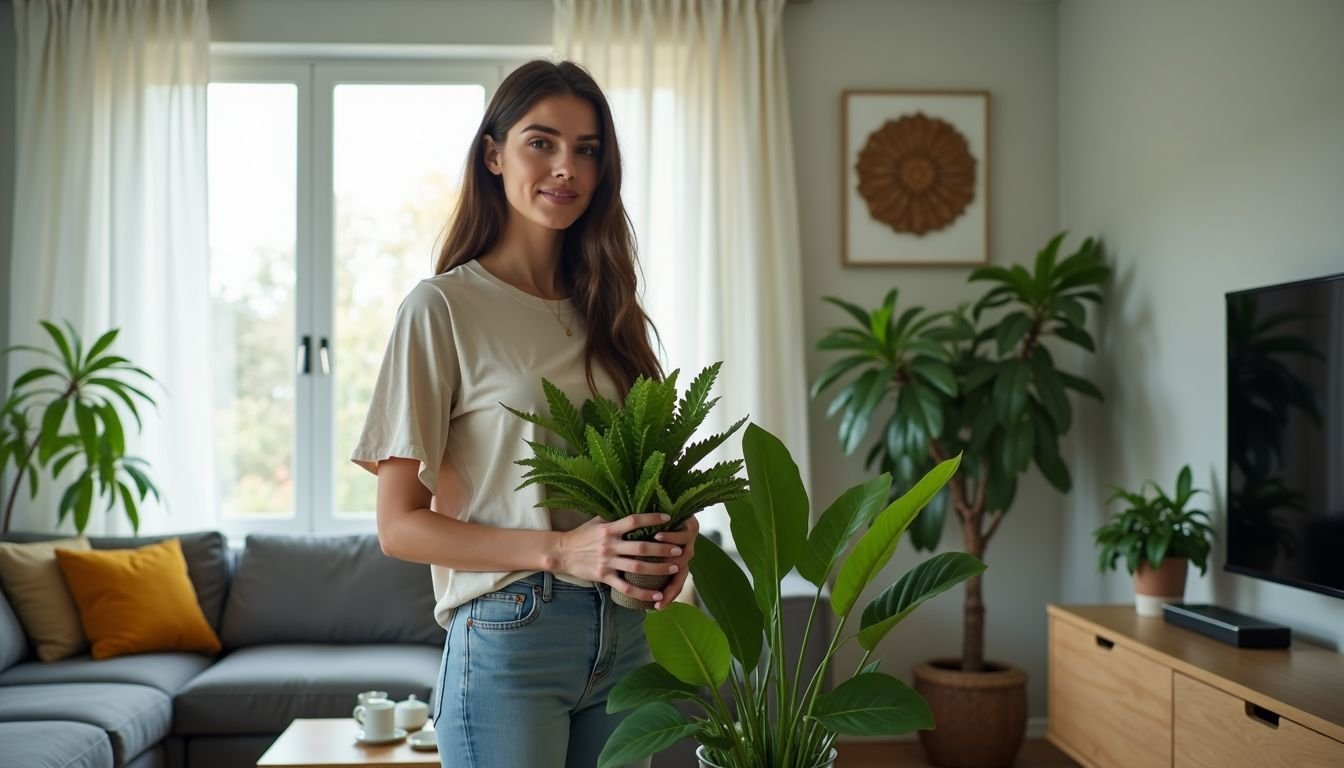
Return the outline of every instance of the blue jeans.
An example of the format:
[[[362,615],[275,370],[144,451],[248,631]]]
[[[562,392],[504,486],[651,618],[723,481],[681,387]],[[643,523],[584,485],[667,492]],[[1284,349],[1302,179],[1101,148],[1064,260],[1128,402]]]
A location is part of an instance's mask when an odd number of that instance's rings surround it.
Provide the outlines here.
[[[594,768],[609,735],[629,711],[608,715],[605,705],[610,691],[626,674],[652,660],[642,628],[644,613],[623,608],[610,601],[609,586],[581,587],[556,580],[548,573],[537,573],[457,607],[450,623],[440,672],[435,728],[441,762],[445,768]]]

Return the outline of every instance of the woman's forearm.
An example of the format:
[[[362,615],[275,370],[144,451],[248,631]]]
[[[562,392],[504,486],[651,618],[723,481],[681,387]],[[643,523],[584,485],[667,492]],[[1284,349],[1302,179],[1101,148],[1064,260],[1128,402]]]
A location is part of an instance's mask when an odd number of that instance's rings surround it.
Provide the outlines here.
[[[501,571],[556,571],[559,561],[560,533],[552,531],[502,528],[463,521],[437,513],[427,507],[378,514],[378,537],[384,553],[398,559],[441,566],[458,570],[486,572]]]

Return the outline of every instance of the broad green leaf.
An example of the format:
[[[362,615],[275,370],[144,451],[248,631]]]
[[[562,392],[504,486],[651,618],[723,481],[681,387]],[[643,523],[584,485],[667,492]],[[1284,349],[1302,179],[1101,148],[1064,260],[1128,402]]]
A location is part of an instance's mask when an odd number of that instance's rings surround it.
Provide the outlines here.
[[[1013,359],[1002,363],[994,383],[993,400],[995,414],[1000,424],[1009,425],[1017,421],[1026,405],[1031,373],[1030,369],[1024,361]]]
[[[755,587],[759,600],[769,594],[775,598],[761,604],[765,611],[778,600],[779,583],[794,566],[801,554],[806,543],[809,512],[808,500],[798,468],[788,450],[778,438],[752,423],[747,428],[742,441],[750,488],[750,508],[763,545],[762,560],[749,566],[758,579]]]
[[[701,611],[687,604],[674,602],[661,610],[647,614],[644,623],[644,630],[654,660],[683,682],[696,686],[719,686],[727,679],[731,666],[731,654],[727,638],[722,629]]]
[[[75,524],[77,532],[82,533],[87,526],[94,497],[93,481],[90,468],[77,483],[78,489],[74,506]]]
[[[764,621],[749,581],[737,564],[713,541],[702,535],[697,538],[694,557],[690,561],[691,572],[694,577],[698,596],[725,634],[734,657],[738,659],[744,669],[755,669],[760,658],[764,628]]]
[[[68,371],[72,373],[78,369],[78,362],[75,358],[64,334],[53,324],[47,321],[39,321],[41,325],[53,339],[61,355],[61,357]]]
[[[969,554],[958,552],[949,552],[939,554],[915,567],[868,604],[862,614],[859,637],[860,645],[866,650],[872,651],[892,628],[928,599],[985,570],[985,564]]]
[[[890,494],[891,476],[885,473],[842,493],[820,517],[809,536],[804,552],[797,564],[797,571],[812,584],[820,586],[824,583],[835,563],[843,553],[850,539],[867,525],[880,510]],[[697,585],[703,583],[697,578]]]
[[[619,768],[650,756],[695,733],[699,727],[698,723],[686,719],[676,708],[665,702],[652,702],[641,707],[622,721],[608,739],[598,759],[598,768]]]
[[[908,492],[893,502],[879,514],[868,532],[863,535],[843,564],[831,595],[831,606],[838,616],[847,616],[863,590],[890,560],[900,536],[915,517],[950,479],[959,466],[961,459],[959,455],[941,463],[928,473]]]
[[[42,420],[38,459],[39,463],[45,465],[55,453],[59,446],[58,440],[61,428],[69,403],[68,399],[63,398],[51,402],[45,409]]]
[[[699,692],[697,688],[679,680],[665,669],[656,663],[649,663],[627,674],[617,683],[608,696],[606,712],[613,713],[640,706],[655,701],[689,700],[695,698]]]
[[[873,672],[858,675],[842,683],[833,690],[818,697],[812,709],[812,716],[828,729],[840,734],[866,736],[894,736],[935,727],[932,715],[927,704],[919,694],[897,679],[886,674]]]
[[[946,488],[934,496],[922,512],[915,517],[908,530],[912,546],[918,551],[933,551],[938,547],[945,524],[946,513],[950,500],[950,492]]]
[[[113,329],[100,336],[89,350],[87,356],[87,361],[94,361],[101,352],[108,348],[119,334],[119,329]]]
[[[999,354],[1006,355],[1020,342],[1032,325],[1032,319],[1023,312],[1013,312],[1000,321],[995,330],[995,338]]]
[[[938,360],[926,357],[920,357],[913,360],[910,364],[910,370],[929,384],[949,397],[956,397],[957,393],[955,374],[947,364]]]

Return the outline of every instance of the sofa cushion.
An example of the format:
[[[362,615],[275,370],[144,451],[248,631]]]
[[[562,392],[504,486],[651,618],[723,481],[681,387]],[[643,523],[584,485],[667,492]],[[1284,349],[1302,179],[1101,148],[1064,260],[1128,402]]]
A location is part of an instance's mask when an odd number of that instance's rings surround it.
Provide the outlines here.
[[[173,538],[179,538],[197,600],[212,629],[218,634],[223,607],[229,584],[229,568],[226,541],[221,533],[211,531],[136,537],[89,536],[91,547],[96,550],[135,548]],[[0,536],[0,541],[29,542],[62,538],[62,535],[25,532],[14,532]]]
[[[375,535],[322,536],[249,534],[226,600],[221,639],[227,649],[274,643],[419,643],[441,645],[445,633],[433,619],[434,602],[430,572],[426,565],[408,563],[384,555]]]
[[[14,666],[0,674],[0,686],[29,685],[51,683],[120,683],[146,685],[173,696],[188,681],[210,665],[212,657],[191,653],[151,653],[131,655],[96,661],[87,655],[46,663],[31,661]]]
[[[7,687],[0,690],[0,722],[21,722],[62,720],[84,723],[101,728],[110,740],[114,765],[118,768],[164,738],[171,731],[172,699],[161,691],[147,686],[104,683],[64,683]]]
[[[54,661],[87,651],[88,641],[82,628],[77,607],[59,569],[55,552],[59,548],[74,550],[89,550],[90,544],[84,537],[21,543],[0,543],[0,582],[39,658],[43,661]]]
[[[57,562],[79,609],[84,630],[92,645],[92,657],[99,660],[135,653],[175,651],[219,652],[221,643],[205,618],[194,593],[178,538],[170,539],[132,549],[79,552],[56,549]]]
[[[28,641],[22,626],[10,605],[2,589],[0,589],[0,671],[8,669],[26,658],[28,649]]]
[[[83,723],[63,721],[31,721],[27,722],[0,722],[0,751],[4,756],[4,765],[21,766],[25,768],[106,768],[114,764],[111,743],[102,729]]]
[[[345,645],[294,644],[247,647],[226,656],[189,682],[174,698],[174,733],[181,735],[266,734],[282,732],[295,717],[350,717],[357,693],[372,689],[385,690],[396,700],[405,700],[411,693],[427,702],[437,677],[442,649],[423,645]]]

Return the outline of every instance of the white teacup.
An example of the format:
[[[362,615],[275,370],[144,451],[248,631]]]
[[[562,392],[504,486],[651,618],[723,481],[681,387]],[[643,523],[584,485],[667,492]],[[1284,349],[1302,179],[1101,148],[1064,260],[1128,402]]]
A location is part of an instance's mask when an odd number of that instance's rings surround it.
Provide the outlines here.
[[[385,699],[372,699],[354,708],[352,715],[356,722],[363,726],[363,739],[368,740],[378,740],[391,738],[395,730],[395,706],[393,702]]]
[[[366,704],[368,701],[376,699],[391,699],[387,691],[370,690],[357,694],[357,704]]]

